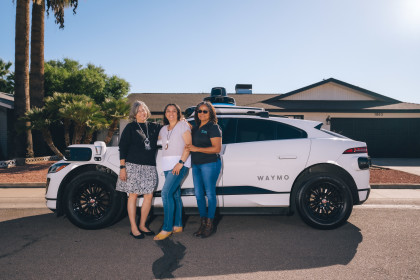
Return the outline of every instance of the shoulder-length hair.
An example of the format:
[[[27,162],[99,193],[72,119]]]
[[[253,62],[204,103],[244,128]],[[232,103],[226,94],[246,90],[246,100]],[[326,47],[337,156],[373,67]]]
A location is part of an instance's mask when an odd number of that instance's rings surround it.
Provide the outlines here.
[[[204,102],[201,102],[196,106],[195,111],[194,117],[196,125],[199,126],[200,126],[201,122],[198,117],[198,111],[200,107],[200,106],[205,105],[208,109],[210,115],[209,118],[209,122],[211,122],[215,124],[217,124],[218,120],[217,119],[216,112],[214,107],[211,103],[207,101],[202,101]]]
[[[132,105],[129,116],[130,121],[135,121],[136,119],[136,114],[138,113],[139,107],[143,107],[147,114],[146,120],[147,119],[151,117],[151,115],[150,111],[147,105],[142,101],[136,100]]]
[[[171,103],[166,105],[163,111],[163,117],[164,115],[163,121],[164,125],[168,125],[169,123],[169,121],[166,116],[166,111],[169,106],[174,106],[176,108],[177,112],[177,121],[180,121],[181,119],[181,114],[182,116],[181,109],[177,104]]]

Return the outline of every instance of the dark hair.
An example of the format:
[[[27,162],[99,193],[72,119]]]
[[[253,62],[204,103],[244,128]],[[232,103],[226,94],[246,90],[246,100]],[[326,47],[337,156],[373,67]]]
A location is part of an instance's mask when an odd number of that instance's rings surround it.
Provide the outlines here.
[[[164,125],[168,125],[169,124],[169,120],[167,119],[165,113],[166,115],[166,111],[169,106],[174,106],[176,108],[177,112],[177,120],[179,121],[181,118],[181,113],[182,115],[180,107],[176,104],[170,103],[171,104],[167,104],[164,109],[163,114],[164,118],[163,116],[163,121]]]
[[[201,122],[198,117],[198,112],[197,112],[202,105],[206,105],[209,111],[210,116],[209,122],[211,122],[215,124],[217,124],[218,120],[217,119],[216,112],[214,107],[211,103],[207,101],[202,101],[204,102],[201,102],[196,106],[195,111],[194,117],[196,125],[199,126],[200,126]]]

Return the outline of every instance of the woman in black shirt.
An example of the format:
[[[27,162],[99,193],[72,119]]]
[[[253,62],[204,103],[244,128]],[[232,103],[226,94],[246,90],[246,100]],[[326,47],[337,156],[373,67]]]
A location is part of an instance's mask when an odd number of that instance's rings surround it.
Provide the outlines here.
[[[192,145],[186,145],[191,153],[194,188],[201,219],[201,224],[199,229],[194,234],[194,236],[205,238],[213,234],[214,230],[213,221],[217,204],[216,193],[216,185],[221,169],[221,162],[219,154],[222,146],[222,135],[221,130],[217,123],[217,119],[215,110],[212,104],[204,101],[200,103],[196,106],[194,118],[195,118],[195,125],[192,130]],[[205,196],[207,196],[208,204],[208,211],[207,209]]]
[[[131,227],[130,235],[137,239],[142,239],[146,235],[154,235],[154,232],[147,228],[145,224],[150,211],[153,196],[153,192],[158,183],[158,177],[156,169],[156,161],[157,141],[161,125],[153,122],[146,122],[151,115],[147,105],[141,101],[137,101],[133,103],[130,113],[130,118],[131,122],[126,126],[121,136],[119,145],[120,155],[120,173],[117,183],[116,190],[128,193],[127,210]],[[136,203],[139,195],[143,195],[143,200],[139,227],[137,227],[135,219],[137,206]]]

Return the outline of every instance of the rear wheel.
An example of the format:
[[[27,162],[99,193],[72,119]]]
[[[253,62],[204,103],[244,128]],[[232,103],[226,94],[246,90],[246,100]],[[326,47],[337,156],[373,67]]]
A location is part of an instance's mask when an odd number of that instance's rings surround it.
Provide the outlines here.
[[[65,191],[64,199],[65,213],[69,220],[78,227],[86,229],[99,229],[110,225],[120,218],[124,209],[123,205],[125,197],[123,193],[115,191],[116,177],[106,173],[94,171],[90,171],[79,175],[70,182]]]
[[[300,215],[304,222],[313,227],[321,229],[331,229],[339,227],[346,222],[352,212],[353,202],[351,193],[348,186],[338,177],[328,174],[317,174],[312,176],[301,186],[296,195],[296,207]]]

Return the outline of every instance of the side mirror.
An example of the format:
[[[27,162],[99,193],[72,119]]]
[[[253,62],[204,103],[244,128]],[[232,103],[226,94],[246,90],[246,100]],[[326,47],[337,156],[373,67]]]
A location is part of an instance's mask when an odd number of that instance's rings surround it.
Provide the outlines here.
[[[101,141],[96,141],[95,143],[94,141],[95,152],[95,156],[101,156],[105,154],[106,150],[106,146],[105,142]]]

